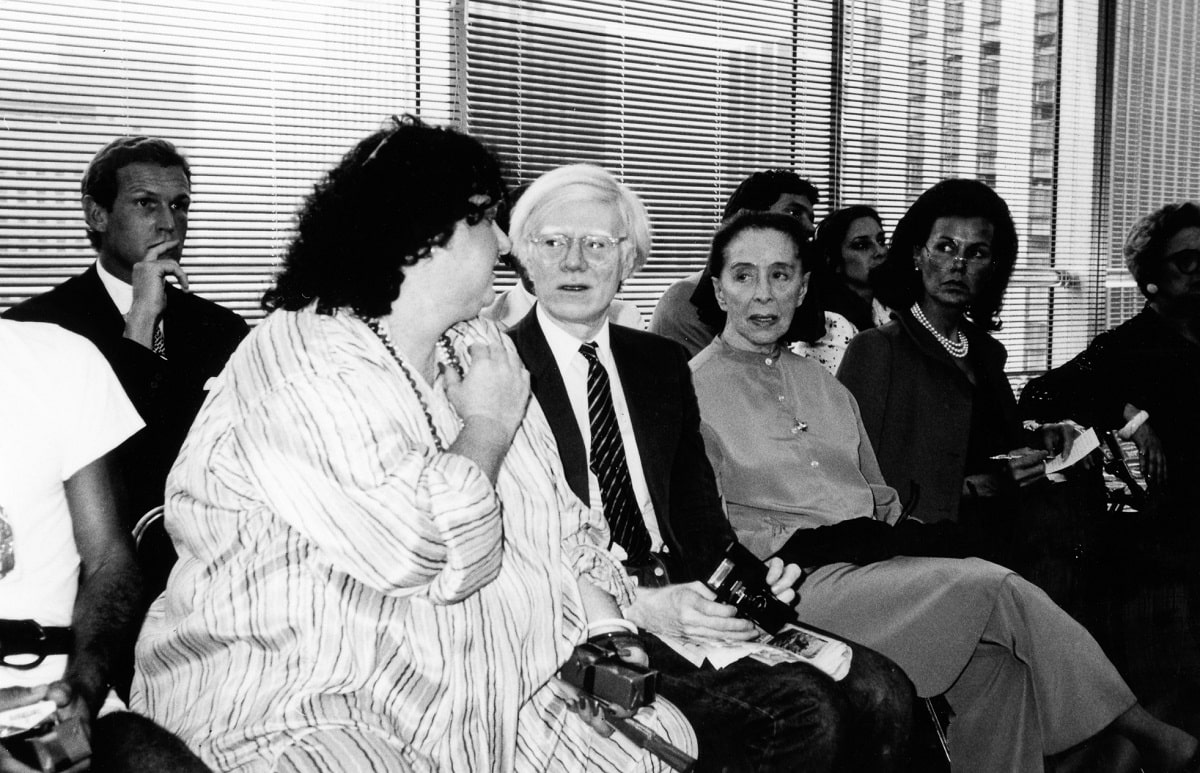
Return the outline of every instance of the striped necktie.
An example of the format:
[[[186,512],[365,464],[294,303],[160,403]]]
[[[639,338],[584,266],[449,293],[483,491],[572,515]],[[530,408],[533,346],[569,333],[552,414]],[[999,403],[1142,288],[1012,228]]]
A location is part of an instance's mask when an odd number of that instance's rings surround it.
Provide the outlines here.
[[[634,493],[620,431],[616,416],[608,373],[598,359],[596,343],[588,342],[581,345],[580,352],[588,362],[588,408],[591,433],[591,468],[598,479],[604,513],[614,540],[625,549],[630,563],[643,565],[649,558],[651,541]]]

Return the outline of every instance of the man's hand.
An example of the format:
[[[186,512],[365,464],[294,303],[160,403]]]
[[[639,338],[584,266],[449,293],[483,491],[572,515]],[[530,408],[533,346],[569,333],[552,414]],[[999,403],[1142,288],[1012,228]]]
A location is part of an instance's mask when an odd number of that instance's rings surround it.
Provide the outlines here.
[[[714,593],[698,581],[659,588],[639,588],[634,604],[626,610],[626,617],[636,623],[639,627],[652,633],[743,640],[753,639],[758,633],[756,626],[750,621],[738,617],[734,606],[716,602]]]
[[[794,586],[804,577],[803,569],[795,564],[786,564],[779,557],[772,557],[766,560],[767,572],[765,580],[778,600],[789,605],[793,604],[797,599],[797,593]]]
[[[174,276],[184,292],[188,290],[188,280],[185,272],[176,260],[162,258],[160,256],[179,245],[178,239],[161,243],[149,249],[142,261],[133,265],[131,274],[132,304],[126,319],[124,336],[139,343],[148,348],[152,346],[154,331],[166,305],[166,281],[168,276]]]

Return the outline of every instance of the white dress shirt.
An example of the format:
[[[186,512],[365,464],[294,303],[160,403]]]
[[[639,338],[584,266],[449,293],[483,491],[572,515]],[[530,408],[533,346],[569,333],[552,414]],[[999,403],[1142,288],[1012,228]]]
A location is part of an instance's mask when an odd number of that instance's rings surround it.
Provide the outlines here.
[[[537,305],[537,317],[562,376],[565,388],[583,440],[588,459],[588,475],[589,501],[592,508],[603,509],[598,480],[591,468],[591,433],[588,406],[588,360],[578,351],[582,341],[566,331],[545,313],[543,306]],[[634,492],[646,526],[651,538],[651,549],[656,551],[661,549],[663,543],[642,466],[636,437],[634,433],[619,374],[612,356],[609,328],[610,321],[606,321],[593,340],[597,347],[597,357],[608,373],[616,416],[621,435]],[[614,541],[613,549],[623,554],[623,549]]]

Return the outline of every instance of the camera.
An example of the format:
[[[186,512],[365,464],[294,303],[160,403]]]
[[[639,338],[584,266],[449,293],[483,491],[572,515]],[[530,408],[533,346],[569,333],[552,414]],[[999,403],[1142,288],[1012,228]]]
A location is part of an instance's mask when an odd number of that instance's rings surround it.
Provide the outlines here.
[[[602,646],[589,642],[577,646],[568,661],[561,667],[559,675],[563,680],[590,695],[606,703],[624,716],[631,716],[640,708],[653,702],[656,697],[657,671],[621,660],[618,655]]]
[[[58,721],[55,714],[57,707],[52,701],[41,701],[33,704],[0,712],[0,744],[19,762],[44,773],[54,773],[65,770],[91,756],[90,744],[82,722],[76,718]]]
[[[735,541],[730,543],[717,567],[704,584],[716,594],[717,601],[735,606],[740,616],[750,620],[769,633],[777,633],[785,624],[795,621],[795,614],[792,608],[777,599],[766,581],[767,566],[739,542]]]

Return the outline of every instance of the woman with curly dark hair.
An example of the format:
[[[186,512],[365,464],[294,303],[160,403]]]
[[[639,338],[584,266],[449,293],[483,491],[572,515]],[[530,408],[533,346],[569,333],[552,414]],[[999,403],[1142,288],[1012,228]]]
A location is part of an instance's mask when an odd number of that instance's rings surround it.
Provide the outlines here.
[[[212,389],[167,483],[166,523],[181,556],[164,595],[154,603],[140,637],[133,705],[177,732],[215,769],[299,771],[418,770],[651,770],[658,760],[631,746],[600,735],[568,707],[575,696],[554,675],[586,636],[619,643],[634,660],[640,653],[617,606],[634,592],[622,566],[610,556],[604,516],[583,506],[567,486],[545,416],[529,399],[529,378],[507,336],[475,316],[492,299],[492,269],[509,242],[493,217],[506,192],[495,160],[479,141],[408,118],[368,137],[348,153],[308,198],[282,272],[264,302],[272,312],[239,348]],[[659,701],[647,722],[676,743],[695,751],[692,729],[671,705]]]
[[[896,311],[893,322],[860,334],[850,344],[837,376],[855,396],[885,479],[907,500],[917,501],[915,515],[924,521],[961,520],[969,527],[978,527],[996,552],[988,557],[1007,560],[1012,503],[1011,491],[1045,478],[1045,458],[1071,442],[1073,429],[1053,424],[1035,437],[1025,438],[1004,368],[1006,350],[988,332],[1000,328],[999,309],[1016,261],[1018,242],[1014,223],[1004,200],[983,182],[952,178],[934,186],[921,195],[896,226],[886,260],[871,274],[876,298]],[[1045,447],[1035,451],[1026,441]]]

